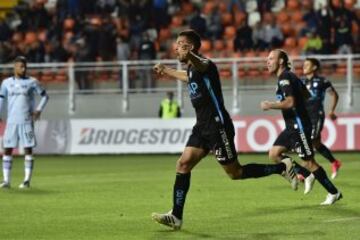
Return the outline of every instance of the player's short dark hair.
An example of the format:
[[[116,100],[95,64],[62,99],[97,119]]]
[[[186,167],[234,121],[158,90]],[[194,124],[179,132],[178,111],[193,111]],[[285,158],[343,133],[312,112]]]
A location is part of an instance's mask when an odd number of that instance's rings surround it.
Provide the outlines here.
[[[318,59],[314,58],[306,58],[305,61],[310,61],[312,65],[317,67],[316,71],[317,70],[319,70],[321,66],[320,61]]]
[[[179,33],[178,36],[185,36],[194,46],[194,51],[196,52],[200,49],[201,45],[201,38],[199,34],[194,30],[190,29],[186,30],[185,30]]]
[[[284,50],[280,49],[276,49],[278,52],[278,57],[279,59],[283,59],[283,66],[288,70],[292,69],[291,68],[291,63],[288,55]]]
[[[27,61],[26,57],[22,56],[18,56],[14,59],[14,63],[20,62],[24,64],[26,66],[27,65]]]

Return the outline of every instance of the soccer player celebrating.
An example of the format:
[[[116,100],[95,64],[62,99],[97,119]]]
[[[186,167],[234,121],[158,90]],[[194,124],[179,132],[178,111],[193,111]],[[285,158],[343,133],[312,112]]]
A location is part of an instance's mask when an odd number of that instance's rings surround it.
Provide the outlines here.
[[[3,155],[3,181],[0,185],[1,188],[10,188],[10,183],[12,160],[12,150],[19,145],[25,148],[25,177],[23,183],[19,184],[19,188],[29,188],[33,169],[33,164],[32,148],[36,146],[34,131],[34,121],[38,120],[43,109],[48,101],[48,96],[45,90],[42,88],[37,80],[31,77],[26,76],[27,62],[25,57],[19,56],[14,60],[14,76],[4,79],[1,85],[0,94],[0,112],[5,98],[7,101],[7,121],[3,139],[4,154]],[[36,109],[34,111],[35,93],[40,95],[41,99]]]
[[[326,93],[327,91],[332,98],[330,109],[328,115],[331,120],[336,120],[337,117],[335,113],[335,109],[337,105],[338,101],[338,96],[337,92],[333,86],[330,81],[321,76],[318,75],[318,71],[320,70],[320,61],[315,58],[307,58],[303,64],[303,73],[305,76],[302,80],[304,84],[305,84],[311,95],[307,102],[306,107],[311,120],[312,126],[312,139],[313,145],[317,151],[331,163],[332,167],[332,173],[331,178],[334,179],[337,175],[338,171],[341,166],[341,162],[335,159],[331,152],[321,141],[321,132],[323,128],[325,117],[324,105],[323,104]]]
[[[212,150],[215,155],[217,160],[231,179],[237,179],[258,178],[273,174],[285,174],[291,182],[297,180],[293,167],[292,161],[288,158],[283,159],[282,162],[273,165],[267,164],[248,164],[243,166],[238,162],[234,142],[235,131],[232,121],[225,107],[222,92],[218,71],[216,65],[210,60],[201,56],[198,52],[201,45],[201,40],[198,34],[192,30],[187,30],[180,33],[176,41],[176,46],[175,50],[179,61],[187,65],[187,71],[178,70],[159,64],[154,65],[154,71],[161,75],[165,74],[176,79],[179,79],[187,83],[188,89],[192,104],[195,109],[196,115],[196,123],[189,138],[186,146],[176,165],[176,177],[173,192],[173,207],[171,211],[165,214],[153,213],[152,218],[156,221],[177,230],[181,228],[183,216],[183,210],[187,193],[190,186],[190,182],[191,170]]]
[[[311,122],[308,116],[305,105],[309,94],[305,86],[297,76],[290,71],[288,54],[284,51],[276,48],[276,50],[271,51],[267,59],[267,63],[268,71],[278,77],[276,94],[278,102],[266,101],[261,101],[261,108],[265,111],[272,109],[281,110],[282,112],[286,127],[279,135],[269,153],[269,157],[275,161],[279,161],[284,157],[284,153],[290,150],[296,150],[303,161],[305,167],[308,171],[304,169],[308,176],[313,176],[327,190],[328,194],[325,200],[321,205],[330,205],[342,198],[342,195],[328,178],[322,167],[315,161],[311,138]],[[305,187],[305,192],[312,190]],[[313,175],[309,174],[309,170]]]

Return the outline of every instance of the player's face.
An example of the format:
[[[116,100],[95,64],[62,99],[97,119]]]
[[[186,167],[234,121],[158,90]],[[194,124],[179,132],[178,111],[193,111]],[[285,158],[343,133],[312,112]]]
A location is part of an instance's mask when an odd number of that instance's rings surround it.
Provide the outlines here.
[[[274,74],[272,73],[276,73],[279,68],[279,62],[278,53],[275,51],[271,51],[267,58],[267,66],[269,73]]]
[[[313,73],[315,70],[315,66],[312,66],[314,65],[310,62],[312,61],[305,61],[303,64],[303,74],[305,75]]]
[[[16,62],[14,65],[14,74],[17,76],[24,76],[26,71],[26,67],[24,63],[20,62]]]
[[[185,52],[192,48],[192,45],[190,41],[184,36],[179,36],[176,41],[175,50],[177,57],[177,59],[181,62],[186,63],[187,61],[188,60],[184,57],[187,56],[183,53]]]

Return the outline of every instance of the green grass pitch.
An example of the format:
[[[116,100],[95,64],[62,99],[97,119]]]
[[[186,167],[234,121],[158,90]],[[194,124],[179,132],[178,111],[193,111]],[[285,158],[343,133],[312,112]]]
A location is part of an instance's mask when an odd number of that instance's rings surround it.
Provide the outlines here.
[[[0,189],[0,240],[52,240],[63,239],[67,240],[134,239],[248,239],[252,240],[333,239],[360,239],[360,153],[337,153],[336,155],[344,162],[338,178],[334,181],[345,197],[333,206],[324,207],[319,205],[325,198],[327,192],[316,182],[312,192],[308,196],[303,196],[303,186],[296,192],[292,191],[289,184],[282,178],[276,175],[261,179],[233,181],[228,178],[213,156],[206,157],[193,171],[190,190],[186,202],[183,229],[177,232],[153,222],[150,217],[152,212],[165,212],[171,209],[172,189],[177,155],[132,155],[106,156],[37,156],[31,189],[21,190],[17,188],[23,178],[23,160],[19,157],[15,158],[13,166],[12,189]],[[255,155],[239,155],[242,164],[253,162],[268,163],[266,153]],[[329,174],[330,165],[324,159],[317,157]]]

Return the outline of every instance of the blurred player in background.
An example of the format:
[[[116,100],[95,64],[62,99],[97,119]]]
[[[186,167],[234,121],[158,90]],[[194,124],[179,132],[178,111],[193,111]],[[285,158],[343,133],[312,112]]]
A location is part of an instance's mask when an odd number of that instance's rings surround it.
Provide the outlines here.
[[[201,45],[201,40],[199,35],[193,30],[187,30],[180,33],[176,41],[176,52],[178,60],[187,65],[187,70],[183,71],[175,69],[160,64],[154,65],[154,71],[161,75],[165,74],[173,78],[181,80],[187,83],[189,93],[191,101],[196,113],[196,122],[182,155],[177,162],[176,169],[176,177],[173,192],[173,207],[171,211],[165,214],[153,213],[152,217],[156,221],[167,226],[171,227],[176,230],[181,228],[182,222],[183,212],[186,196],[190,186],[190,181],[191,171],[211,150],[215,154],[216,158],[231,179],[238,179],[257,178],[267,176],[273,174],[280,174],[285,173],[290,180],[297,181],[290,158],[286,158],[277,164],[254,164],[240,165],[238,160],[234,142],[235,130],[230,116],[225,108],[224,103],[219,75],[216,65],[210,60],[201,56],[198,52]]]
[[[318,75],[320,68],[320,60],[313,58],[307,58],[304,62],[303,66],[303,70],[304,78],[302,78],[303,83],[305,84],[311,95],[307,102],[306,106],[312,125],[312,133],[311,137],[313,142],[313,145],[317,151],[331,163],[332,167],[332,174],[331,176],[333,180],[337,175],[338,171],[341,166],[341,162],[335,159],[331,152],[321,141],[321,132],[325,121],[324,100],[327,92],[331,96],[330,111],[328,115],[331,120],[336,120],[337,117],[335,113],[335,109],[337,105],[338,101],[338,94],[330,81],[323,77]]]
[[[328,178],[322,167],[315,161],[313,148],[311,138],[311,131],[312,127],[311,122],[306,110],[306,102],[310,95],[305,86],[297,76],[290,71],[290,67],[289,58],[286,52],[279,49],[270,52],[267,61],[268,71],[278,77],[276,94],[278,101],[274,102],[270,101],[261,101],[261,108],[265,111],[272,109],[281,110],[282,112],[286,127],[279,135],[269,152],[269,157],[277,162],[286,157],[284,154],[291,150],[296,150],[301,158],[306,169],[299,166],[296,167],[301,170],[301,174],[305,176],[305,185],[305,194],[311,190],[315,179],[319,181],[323,187],[327,190],[328,194],[325,200],[321,205],[330,205],[342,198],[342,195]]]
[[[47,103],[49,98],[45,90],[42,88],[37,80],[31,77],[26,76],[27,64],[26,57],[18,56],[14,62],[14,76],[4,79],[1,85],[0,96],[0,113],[5,98],[7,101],[7,120],[3,140],[3,146],[4,150],[3,159],[3,181],[0,185],[1,188],[10,188],[12,160],[12,154],[13,148],[20,146],[24,147],[25,153],[25,160],[24,164],[25,168],[25,176],[24,181],[20,184],[19,188],[29,188],[32,174],[34,161],[32,154],[32,148],[36,146],[36,142],[34,132],[34,121],[38,120],[42,111]],[[35,99],[35,94],[41,95],[41,99],[36,109],[34,109]]]

